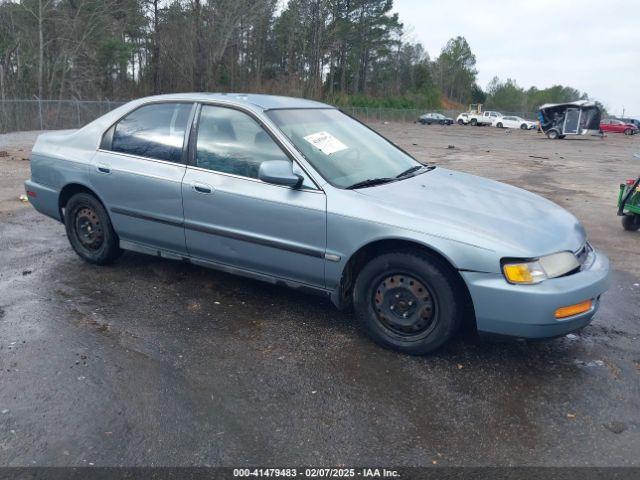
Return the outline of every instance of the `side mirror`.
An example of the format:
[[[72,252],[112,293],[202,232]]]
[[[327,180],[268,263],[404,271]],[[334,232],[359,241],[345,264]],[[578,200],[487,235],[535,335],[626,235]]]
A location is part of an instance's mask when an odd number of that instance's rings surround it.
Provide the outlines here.
[[[293,167],[291,162],[283,160],[271,160],[269,161],[265,161],[260,164],[258,178],[264,182],[278,185],[282,185],[296,188],[300,187],[303,181],[303,177],[293,172]]]

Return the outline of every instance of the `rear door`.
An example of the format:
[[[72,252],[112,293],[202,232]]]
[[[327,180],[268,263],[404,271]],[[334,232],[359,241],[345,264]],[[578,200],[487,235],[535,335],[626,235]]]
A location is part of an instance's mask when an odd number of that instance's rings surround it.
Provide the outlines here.
[[[145,105],[138,108],[121,119],[105,134],[100,148],[93,160],[92,182],[96,191],[108,208],[114,228],[122,241],[144,246],[155,247],[181,254],[186,253],[181,192],[182,181],[186,170],[186,145],[185,138],[194,108],[194,103],[174,103],[164,102]]]
[[[294,162],[294,170],[306,177],[303,186],[297,189],[265,183],[258,179],[259,165],[266,160],[292,160],[264,127],[249,114],[233,108],[213,105],[203,105],[192,135],[190,161],[182,186],[185,217],[185,232],[188,251],[191,256],[211,262],[320,287],[324,286],[324,256],[326,245],[326,196]]]
[[[579,133],[581,111],[580,109],[568,108],[565,113],[565,117],[563,127],[563,134],[575,134]]]

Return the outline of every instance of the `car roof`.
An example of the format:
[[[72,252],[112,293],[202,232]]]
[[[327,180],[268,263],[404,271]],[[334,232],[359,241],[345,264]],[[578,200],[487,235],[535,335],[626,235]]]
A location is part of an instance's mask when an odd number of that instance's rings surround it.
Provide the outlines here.
[[[222,101],[226,103],[248,107],[261,110],[284,109],[313,108],[336,108],[332,106],[321,102],[301,98],[273,95],[247,93],[202,93],[195,92],[191,93],[184,93],[157,95],[140,99],[143,103],[173,100],[208,102],[206,101]]]

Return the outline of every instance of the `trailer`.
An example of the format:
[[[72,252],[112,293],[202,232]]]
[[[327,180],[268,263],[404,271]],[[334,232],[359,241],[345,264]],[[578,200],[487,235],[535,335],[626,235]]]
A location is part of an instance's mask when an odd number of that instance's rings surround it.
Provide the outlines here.
[[[546,134],[549,139],[562,139],[569,135],[601,134],[600,129],[601,111],[595,102],[587,100],[579,100],[579,101],[556,104],[546,104],[541,106],[538,115],[541,129]]]

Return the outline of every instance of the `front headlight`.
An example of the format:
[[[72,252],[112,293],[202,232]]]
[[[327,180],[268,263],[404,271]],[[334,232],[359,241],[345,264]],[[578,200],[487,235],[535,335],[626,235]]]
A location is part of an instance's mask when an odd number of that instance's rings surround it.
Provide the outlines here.
[[[555,254],[542,257],[538,259],[525,261],[507,260],[502,262],[503,274],[508,282],[514,284],[538,284],[546,279],[559,277],[568,273],[578,268],[581,265],[575,255],[571,252],[560,252]]]

